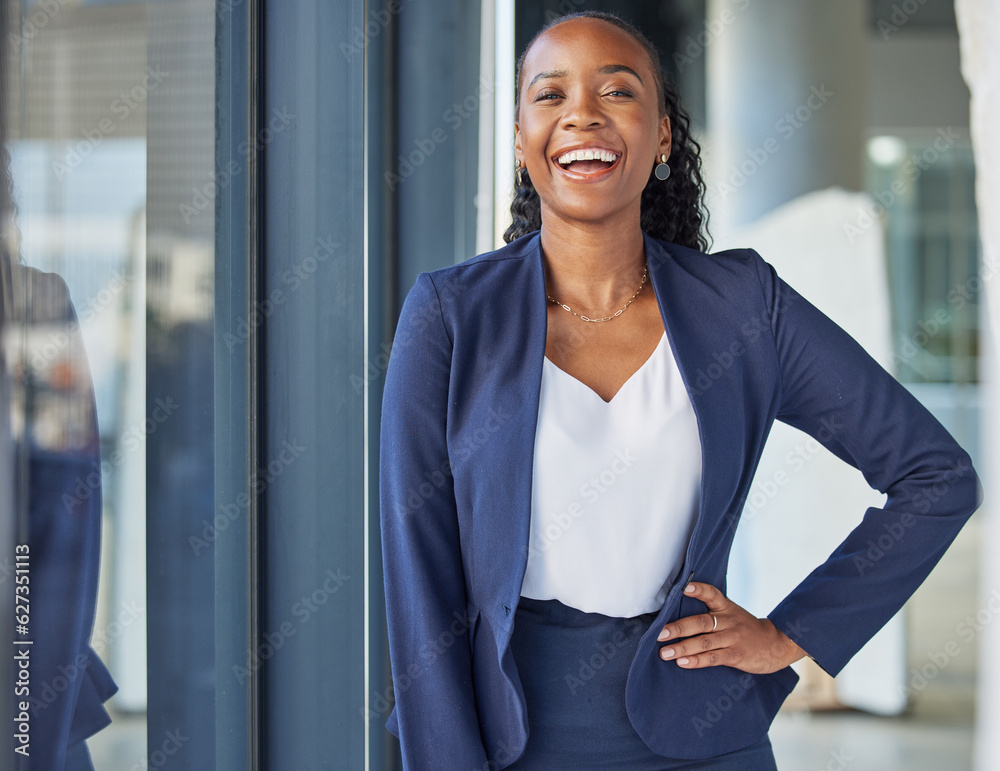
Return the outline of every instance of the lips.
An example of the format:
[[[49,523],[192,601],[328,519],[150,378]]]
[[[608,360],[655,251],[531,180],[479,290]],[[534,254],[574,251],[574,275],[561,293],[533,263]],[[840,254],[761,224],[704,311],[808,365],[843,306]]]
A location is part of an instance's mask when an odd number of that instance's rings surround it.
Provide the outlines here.
[[[564,175],[572,179],[581,181],[601,179],[617,167],[622,157],[619,153],[613,162],[608,162],[596,159],[573,160],[567,165],[560,164],[556,159],[552,160],[553,165]]]

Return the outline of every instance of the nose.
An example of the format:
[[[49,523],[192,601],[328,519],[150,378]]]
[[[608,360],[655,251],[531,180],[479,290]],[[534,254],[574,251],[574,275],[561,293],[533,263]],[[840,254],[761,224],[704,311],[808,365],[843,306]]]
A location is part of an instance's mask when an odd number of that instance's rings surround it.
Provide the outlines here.
[[[580,91],[567,95],[565,103],[565,109],[561,121],[562,128],[569,129],[585,129],[603,125],[605,120],[599,96]]]

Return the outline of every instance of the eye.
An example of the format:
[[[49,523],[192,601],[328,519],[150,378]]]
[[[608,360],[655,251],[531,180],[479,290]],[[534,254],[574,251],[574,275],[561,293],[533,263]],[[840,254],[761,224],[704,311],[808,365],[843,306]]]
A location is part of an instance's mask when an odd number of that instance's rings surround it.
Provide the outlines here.
[[[539,101],[556,99],[561,97],[561,95],[555,92],[542,92],[535,96],[535,101]]]
[[[610,96],[615,95],[619,95],[627,97],[633,97],[634,93],[626,89],[614,89],[607,94]]]

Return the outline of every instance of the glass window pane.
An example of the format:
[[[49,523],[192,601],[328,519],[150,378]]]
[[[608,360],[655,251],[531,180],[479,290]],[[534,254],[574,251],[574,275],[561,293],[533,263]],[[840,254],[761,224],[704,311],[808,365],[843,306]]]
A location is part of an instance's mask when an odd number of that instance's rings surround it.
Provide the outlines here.
[[[974,162],[969,140],[941,134],[926,137],[908,138],[879,136],[870,140],[867,169],[868,187],[884,212],[893,297],[897,376],[909,383],[978,383],[978,324],[981,281],[978,275],[979,254],[978,227],[974,196]]]
[[[60,768],[64,757],[86,763],[87,744],[96,769],[161,767],[214,768],[213,356],[215,4],[209,0],[177,2],[5,2],[3,114],[5,123],[3,253],[5,412],[14,446],[16,541],[30,553],[31,621],[14,639],[32,641],[29,721],[32,768]]]

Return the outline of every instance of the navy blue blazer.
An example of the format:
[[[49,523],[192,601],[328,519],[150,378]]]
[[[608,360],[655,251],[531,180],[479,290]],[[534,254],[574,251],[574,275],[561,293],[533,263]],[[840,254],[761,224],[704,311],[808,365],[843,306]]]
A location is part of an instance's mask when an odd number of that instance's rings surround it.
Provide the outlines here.
[[[688,579],[709,583],[725,591],[730,546],[770,427],[776,418],[810,434],[840,458],[858,468],[871,486],[888,495],[884,507],[858,512],[859,522],[827,560],[813,571],[766,616],[833,676],[896,613],[929,573],[980,502],[979,484],[969,456],[929,412],[847,334],[779,278],[774,269],[750,248],[707,254],[644,236],[650,283],[697,418],[704,460],[699,514],[679,576],[637,648],[625,688],[628,715],[640,737],[656,752],[671,758],[702,758],[741,749],[761,738],[799,677],[790,666],[771,674],[750,674],[726,665],[689,670],[659,658],[656,637],[665,623],[708,610],[701,601],[681,594]],[[547,305],[538,231],[494,251],[419,276],[404,301],[387,367],[381,423],[380,506],[387,616],[395,705],[386,725],[400,739],[405,769],[499,769],[511,764],[524,749],[530,722],[509,645],[527,557],[534,442],[547,326]]]

